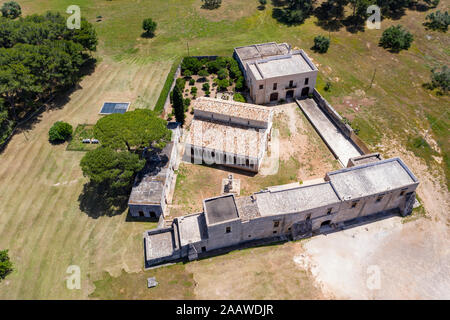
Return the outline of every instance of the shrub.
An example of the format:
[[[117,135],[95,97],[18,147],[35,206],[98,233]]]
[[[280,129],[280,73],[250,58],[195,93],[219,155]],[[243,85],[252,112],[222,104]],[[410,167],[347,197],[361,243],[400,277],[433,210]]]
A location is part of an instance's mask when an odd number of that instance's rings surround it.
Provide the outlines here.
[[[142,28],[144,29],[145,33],[145,35],[152,37],[156,34],[155,33],[157,27],[157,23],[152,20],[151,18],[148,18],[143,20]]]
[[[215,60],[209,61],[206,65],[207,69],[209,73],[217,73],[220,69],[227,68],[227,59],[223,57],[220,57]]]
[[[228,73],[226,69],[223,68],[221,69],[217,72],[217,75],[220,80],[225,79],[228,77]]]
[[[188,77],[188,78],[192,76],[193,74],[193,72],[191,70],[187,69],[183,72],[183,76]]]
[[[21,14],[21,9],[20,5],[16,2],[15,1],[11,1],[3,4],[2,9],[1,7],[2,16],[7,18],[14,19],[20,16]]]
[[[447,93],[450,89],[450,70],[447,66],[443,66],[441,70],[432,69],[431,80],[431,85],[432,89],[437,88],[439,88],[443,93]]]
[[[206,92],[207,90],[208,92],[210,88],[210,84],[208,83],[204,83],[202,86],[202,90]]]
[[[176,86],[181,90],[179,91],[183,92],[186,84],[186,80],[183,78],[177,78],[176,81]]]
[[[2,280],[9,274],[13,271],[13,266],[12,262],[11,262],[8,254],[8,250],[0,250],[0,280]]]
[[[195,80],[191,78],[189,81],[189,85],[192,86],[195,84]]]
[[[210,91],[208,90],[206,90],[205,93],[206,96],[209,96],[210,95]]]
[[[318,52],[321,53],[326,53],[328,50],[330,43],[330,39],[326,37],[319,35],[314,38],[314,44],[313,49]]]
[[[402,50],[406,50],[410,47],[413,40],[413,35],[400,25],[390,27],[383,32],[379,45],[385,49],[389,49],[393,52],[398,52]]]
[[[178,86],[175,86],[173,92],[173,108],[176,121],[182,124],[184,124],[185,119],[184,106],[184,102],[181,90]]]
[[[205,69],[201,69],[198,73],[199,76],[202,77],[208,77],[210,75],[208,71]]]
[[[168,74],[162,90],[158,99],[155,106],[154,111],[159,113],[160,111],[161,113],[164,108],[165,102],[167,98],[168,95],[170,95],[170,102],[172,105],[173,101],[173,91],[170,91],[174,80],[174,75],[178,67],[179,62],[175,61],[172,65],[171,69]]]
[[[198,58],[192,57],[185,57],[182,62],[181,65],[181,69],[183,76],[187,70],[189,70],[193,73],[191,74],[197,74],[199,71],[203,66],[202,62],[197,59]]]
[[[220,91],[226,91],[228,86],[230,85],[228,79],[216,79],[214,80],[218,87]]]
[[[202,0],[203,3],[202,8],[206,9],[210,9],[210,10],[219,8],[221,5],[222,0]]]
[[[184,110],[185,112],[189,110],[190,102],[191,104],[191,99],[187,98],[183,100],[184,104]]]
[[[233,100],[239,102],[246,102],[246,101],[245,97],[241,94],[239,93],[235,93],[233,97]]]
[[[448,26],[450,23],[450,16],[446,10],[446,12],[442,12],[438,10],[439,11],[437,11],[426,16],[426,20],[428,20],[423,24],[429,29],[436,30],[444,32],[447,32],[448,28]]]
[[[52,142],[60,142],[68,140],[72,135],[73,129],[71,125],[65,122],[59,121],[58,121],[54,123],[54,125],[50,128],[49,133],[49,141]]]
[[[330,91],[332,86],[331,82],[327,81],[325,86],[324,89],[326,91]]]

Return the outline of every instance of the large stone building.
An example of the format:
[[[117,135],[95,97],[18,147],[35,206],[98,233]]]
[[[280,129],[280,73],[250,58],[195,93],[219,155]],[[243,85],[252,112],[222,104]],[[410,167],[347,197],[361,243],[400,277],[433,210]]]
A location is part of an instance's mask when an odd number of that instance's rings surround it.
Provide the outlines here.
[[[312,93],[315,87],[318,70],[307,55],[303,50],[292,50],[290,46],[286,43],[278,44],[274,42],[253,45],[234,48],[234,56],[243,71],[247,85],[250,90],[250,95],[254,103],[259,104],[266,104],[274,102],[307,96]]]
[[[146,267],[152,266],[182,259],[195,259],[219,250],[228,250],[247,244],[257,243],[262,240],[289,239],[299,239],[319,233],[347,227],[363,219],[371,219],[380,215],[397,214],[404,216],[411,214],[415,198],[415,191],[419,183],[417,179],[400,158],[383,160],[377,155],[367,155],[353,161],[350,167],[328,173],[321,183],[291,185],[272,187],[245,197],[238,197],[227,195],[203,200],[203,212],[175,218],[169,226],[161,226],[157,229],[144,232],[145,262]]]
[[[273,114],[273,110],[266,107],[226,100],[202,97],[193,101],[194,117],[186,137],[184,160],[195,163],[218,164],[254,172],[258,172],[267,149],[271,134]]]
[[[177,164],[177,148],[180,137],[180,128],[178,123],[172,122],[167,125],[172,132],[172,138],[162,150],[144,151],[144,156],[147,161],[143,170],[137,175],[128,201],[129,211],[132,216],[137,217],[141,217],[158,218],[164,214],[168,201],[169,195],[174,187],[174,170]]]

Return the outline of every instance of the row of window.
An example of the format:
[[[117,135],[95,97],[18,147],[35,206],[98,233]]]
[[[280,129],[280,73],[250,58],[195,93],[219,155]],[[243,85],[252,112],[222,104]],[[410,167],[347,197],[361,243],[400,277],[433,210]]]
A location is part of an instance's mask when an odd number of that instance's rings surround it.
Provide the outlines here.
[[[256,164],[254,161],[250,162],[250,159],[246,158],[244,163],[240,157],[239,159],[236,155],[227,157],[227,155],[222,153],[223,159],[217,159],[214,151],[213,151],[211,152],[210,153],[210,158],[211,160],[215,160],[217,164],[225,164],[242,165],[247,167],[251,167],[253,168]],[[191,157],[195,156],[194,155],[194,148],[191,148]]]
[[[289,82],[289,86],[290,88],[294,87],[294,83],[293,80],[290,80]],[[304,85],[308,85],[309,83],[309,78],[305,78],[305,80]],[[277,83],[274,83],[273,86],[273,90],[277,90]],[[264,85],[260,85],[259,88],[261,91],[264,87]]]
[[[385,195],[379,195],[379,197],[378,195],[375,202],[377,202],[375,203],[381,202]],[[357,205],[359,201],[360,200],[357,200],[352,202],[351,208],[355,208]],[[400,192],[399,197],[400,197],[404,196],[407,190],[408,189],[405,189]]]

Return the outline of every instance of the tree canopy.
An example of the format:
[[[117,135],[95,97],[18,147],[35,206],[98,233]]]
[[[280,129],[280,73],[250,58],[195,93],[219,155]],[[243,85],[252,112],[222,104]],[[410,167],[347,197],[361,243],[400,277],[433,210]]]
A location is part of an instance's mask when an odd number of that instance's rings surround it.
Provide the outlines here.
[[[21,8],[19,4],[17,2],[13,1],[9,1],[9,2],[4,3],[1,9],[2,15],[2,16],[7,18],[14,19],[20,16],[21,14]]]
[[[5,277],[13,271],[13,266],[12,262],[11,262],[8,254],[8,250],[0,250],[0,280],[4,279]]]
[[[448,28],[448,26],[450,23],[450,16],[448,13],[448,11],[442,12],[439,10],[436,11],[426,16],[426,21],[424,24],[428,29],[437,30],[443,32],[447,32]]]
[[[203,3],[202,8],[209,9],[211,9],[210,10],[219,8],[221,6],[222,0],[202,0]]]
[[[153,111],[146,109],[139,109],[121,114],[112,114],[102,118],[98,121],[94,127],[94,135],[104,146],[118,151],[122,150],[135,151],[140,150],[146,147],[163,147],[167,141],[170,141],[171,136],[171,132],[167,127],[167,123],[164,119],[158,118]]]
[[[143,26],[142,26],[145,32],[145,35],[152,37],[156,34],[155,33],[157,27],[157,23],[150,18],[148,18],[143,20]]]
[[[314,44],[313,49],[318,52],[321,53],[326,53],[328,50],[330,43],[330,39],[324,36],[319,35],[314,38]]]
[[[393,52],[398,52],[402,50],[406,50],[410,47],[413,40],[413,35],[402,27],[400,24],[396,26],[392,26],[388,28],[383,32],[379,45],[384,48],[389,49]]]
[[[68,140],[72,135],[73,131],[73,127],[68,123],[62,121],[58,121],[54,123],[54,125],[50,128],[49,133],[49,141],[54,142],[60,142]]]
[[[173,92],[173,106],[175,117],[177,122],[184,124],[185,118],[184,102],[182,94],[182,92],[179,87],[180,86],[175,86]]]

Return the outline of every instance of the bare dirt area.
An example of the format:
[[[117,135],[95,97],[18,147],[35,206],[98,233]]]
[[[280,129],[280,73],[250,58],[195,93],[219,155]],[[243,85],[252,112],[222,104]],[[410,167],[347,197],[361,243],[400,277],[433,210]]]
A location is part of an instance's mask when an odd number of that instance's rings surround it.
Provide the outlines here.
[[[391,143],[385,157],[399,156],[404,160],[421,182],[418,189],[418,195],[426,211],[425,218],[412,219],[396,217],[325,236],[314,237],[304,244],[305,253],[295,256],[294,261],[310,270],[327,297],[349,299],[450,299],[450,222],[448,214],[450,212],[449,197],[447,190],[425,164],[398,145]]]

